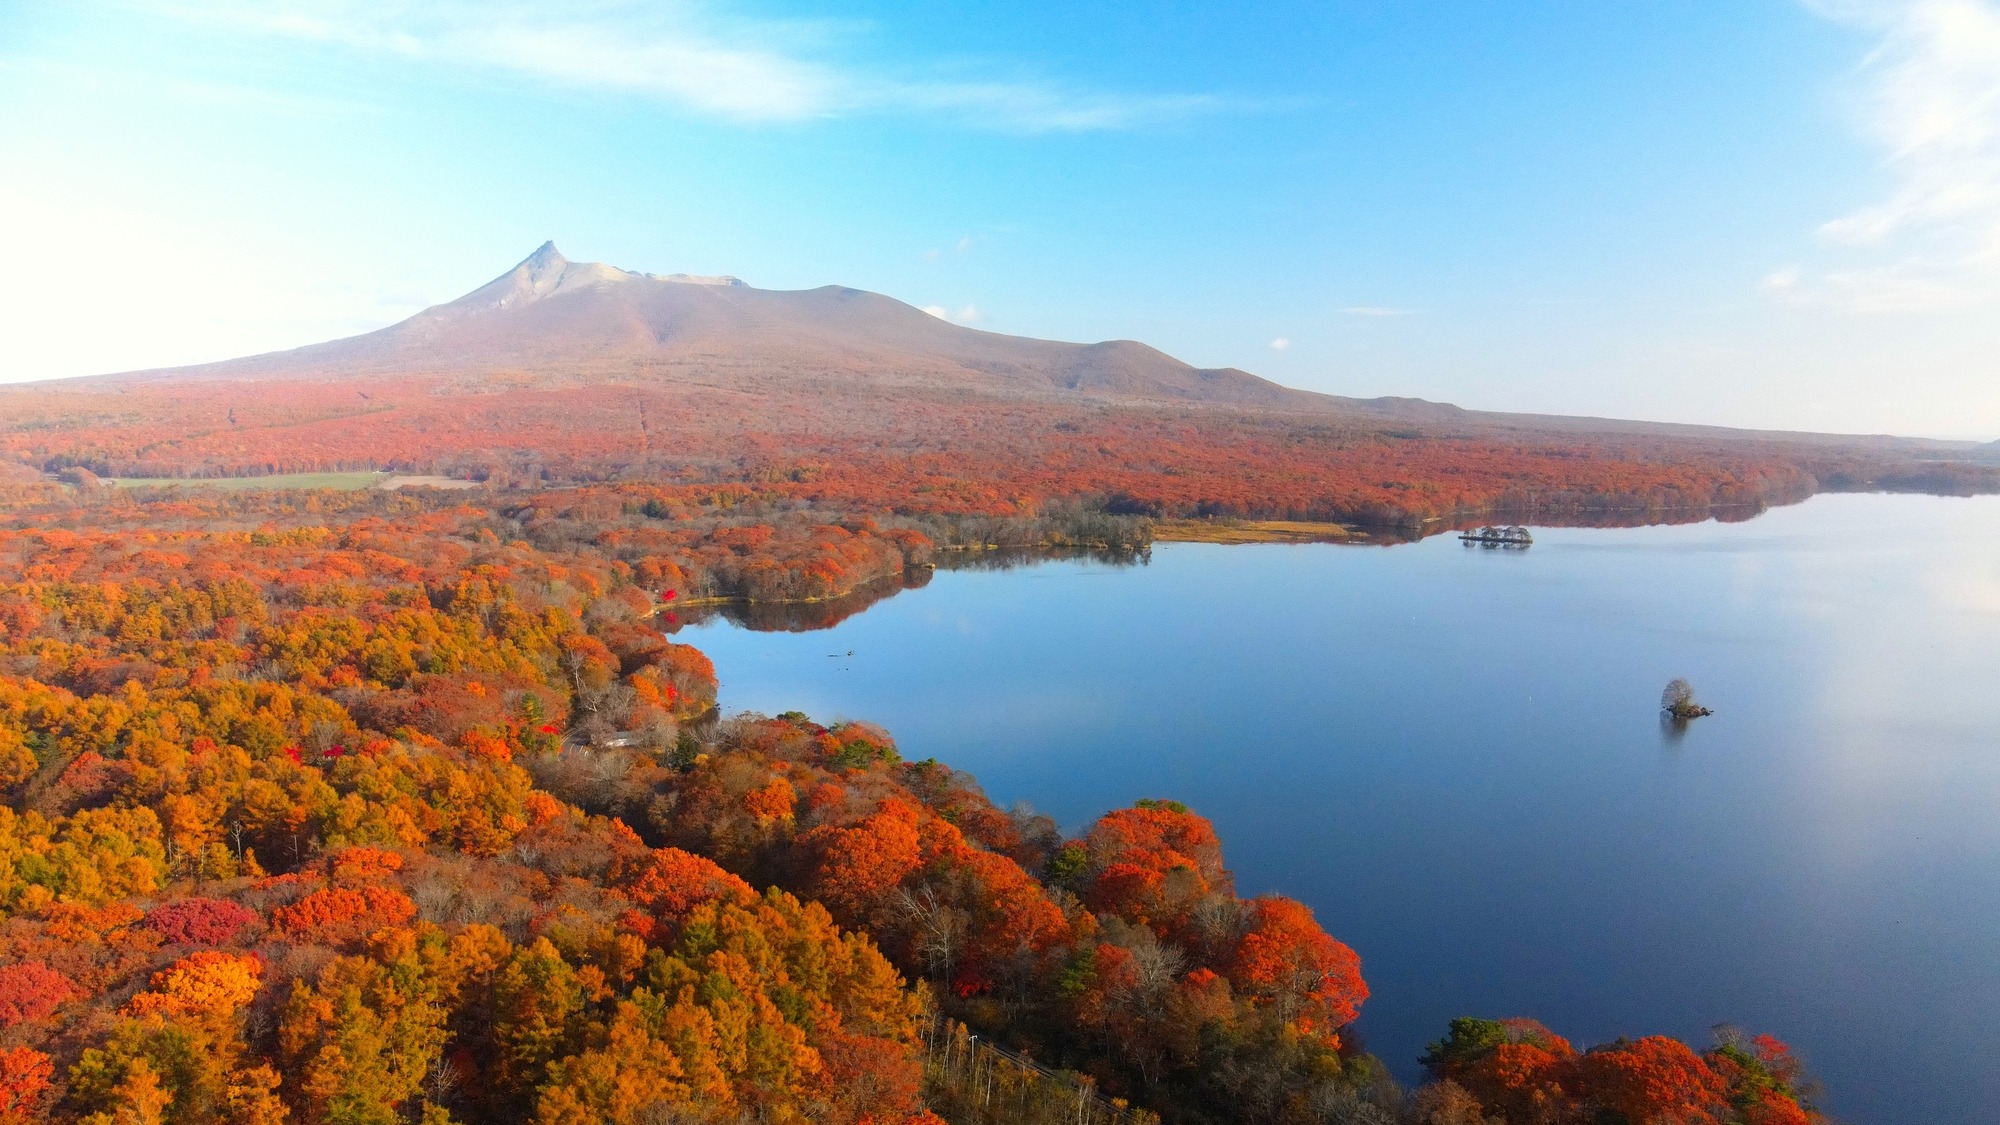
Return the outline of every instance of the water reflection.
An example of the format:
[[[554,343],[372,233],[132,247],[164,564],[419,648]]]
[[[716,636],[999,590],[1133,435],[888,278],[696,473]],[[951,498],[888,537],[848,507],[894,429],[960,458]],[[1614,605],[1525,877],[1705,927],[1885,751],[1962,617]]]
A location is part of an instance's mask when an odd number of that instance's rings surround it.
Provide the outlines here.
[[[810,633],[834,627],[886,598],[926,588],[939,571],[1011,571],[1062,560],[1085,560],[1109,567],[1144,567],[1153,550],[941,550],[936,567],[913,567],[898,579],[886,579],[837,598],[805,603],[777,603],[741,601],[685,605],[662,612],[655,622],[668,635],[720,620],[753,633]]]
[[[2000,1035],[1990,1019],[2000,988],[2000,697],[1990,682],[2000,662],[2000,500],[1836,495],[1749,520],[1610,530],[1536,528],[1531,551],[1467,551],[1445,538],[1375,552],[1323,545],[1159,545],[1146,560],[1075,559],[1022,568],[1020,557],[973,556],[916,591],[847,608],[829,633],[760,632],[723,612],[682,634],[715,658],[725,706],[875,720],[894,733],[906,754],[971,770],[1001,804],[1025,799],[1072,828],[1145,795],[1183,798],[1216,820],[1243,890],[1295,893],[1361,953],[1375,996],[1362,1015],[1371,1045],[1404,1073],[1454,1015],[1535,1015],[1575,1040],[1664,1032],[1700,1042],[1720,1020],[1792,1038],[1826,1077],[1842,1117],[1888,1125],[1984,1120],[2000,1101]],[[1694,731],[1660,719],[1660,685],[1682,674],[1717,711]]]
[[[829,629],[892,596],[929,585],[937,571],[1002,572],[1058,561],[1087,561],[1114,568],[1144,565],[1150,559],[1150,548],[1133,551],[1032,551],[1025,550],[939,551],[936,566],[911,568],[903,576],[865,585],[839,598],[808,602],[730,601],[677,606],[655,618],[659,627],[670,635],[720,619],[747,631],[800,633]]]
[[[1690,525],[1708,522],[1737,523],[1753,520],[1778,506],[1797,504],[1808,498],[1802,495],[1778,499],[1770,502],[1758,501],[1677,508],[1672,507],[1545,511],[1532,503],[1503,506],[1474,518],[1469,516],[1427,525],[1419,532],[1404,541],[1416,541],[1444,531],[1464,532],[1495,523],[1517,523],[1547,528],[1608,529]]]
[[[1671,750],[1677,750],[1685,738],[1690,724],[1688,719],[1662,712],[1659,717],[1660,738],[1662,746]]]
[[[742,629],[757,632],[803,633],[830,629],[879,602],[908,589],[920,588],[931,582],[932,572],[926,568],[911,570],[906,576],[866,585],[843,597],[811,602],[730,601],[682,606],[657,619],[663,630],[670,635],[720,619]]]
[[[1017,570],[1050,562],[1069,561],[1086,562],[1113,569],[1145,565],[1151,561],[1151,546],[1130,550],[1108,550],[1078,549],[1051,551],[1020,549],[940,552],[936,557],[936,568],[941,571],[975,571],[998,572]]]

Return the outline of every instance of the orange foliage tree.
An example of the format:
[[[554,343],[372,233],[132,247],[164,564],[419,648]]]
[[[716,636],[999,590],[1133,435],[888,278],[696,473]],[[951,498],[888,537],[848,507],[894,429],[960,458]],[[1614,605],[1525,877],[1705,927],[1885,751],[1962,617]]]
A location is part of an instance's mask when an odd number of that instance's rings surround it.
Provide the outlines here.
[[[1256,501],[1291,513],[1440,511],[1547,484],[1670,500],[1771,483],[1749,460],[1723,472],[1609,457],[1581,471],[1551,448],[1495,449],[1350,434],[1351,463],[1281,486],[1293,455],[1275,448],[1240,482],[1224,466],[1274,433],[1247,422],[1211,441],[1158,416],[1091,435],[1103,452],[1061,448],[1050,463],[965,461],[962,450],[857,457],[738,482],[618,484],[472,498],[381,493],[132,493],[0,489],[0,1062],[0,1120],[253,1125],[471,1121],[562,1123],[732,1119],[926,1125],[919,1031],[934,1014],[1186,1120],[1305,1121],[1387,1082],[1343,1028],[1369,995],[1356,956],[1294,900],[1238,898],[1212,824],[1180,804],[1145,800],[1067,840],[1047,818],[995,808],[969,776],[936,762],[905,762],[880,728],[786,716],[712,721],[715,669],[698,650],[666,639],[678,606],[718,597],[824,597],[922,570],[936,544],[1133,533],[1139,514],[1228,513]],[[1815,1121],[1796,1060],[1776,1041],[1730,1039],[1701,1055],[1651,1038],[1580,1054],[1536,1024],[1457,1027],[1435,1054],[1430,1099],[1515,1124],[1599,1111],[1773,1125]],[[1190,478],[1143,473],[1133,461],[1150,440],[1200,471]],[[1379,475],[1421,465],[1438,473],[1411,489],[1386,489]],[[1100,493],[1096,507],[1036,510],[1079,489]]]
[[[1457,1100],[1503,1125],[1535,1125],[1573,1120],[1608,1119],[1643,1125],[1809,1125],[1825,1121],[1808,1099],[1810,1083],[1789,1048],[1769,1035],[1746,1040],[1732,1029],[1719,1027],[1717,1047],[1699,1054],[1678,1040],[1662,1036],[1616,1041],[1579,1054],[1570,1043],[1533,1020],[1453,1020],[1448,1037],[1432,1044],[1424,1062],[1439,1089],[1428,1098],[1441,1109]]]

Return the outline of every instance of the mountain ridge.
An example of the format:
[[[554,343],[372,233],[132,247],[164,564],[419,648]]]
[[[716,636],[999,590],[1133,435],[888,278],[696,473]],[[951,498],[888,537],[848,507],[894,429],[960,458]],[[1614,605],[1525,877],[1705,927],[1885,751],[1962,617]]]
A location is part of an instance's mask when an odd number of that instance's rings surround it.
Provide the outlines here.
[[[298,348],[202,364],[89,377],[91,381],[116,383],[173,379],[364,378],[368,376],[512,371],[561,380],[672,375],[696,368],[709,375],[753,365],[777,374],[871,382],[966,383],[978,390],[1253,406],[1332,407],[1331,397],[1288,388],[1235,368],[1197,368],[1138,341],[1065,342],[1006,335],[954,324],[887,296],[837,284],[802,290],[762,290],[730,276],[654,275],[568,259],[549,241],[508,271],[459,298],[432,306],[384,329]]]
[[[982,397],[1046,402],[1282,412],[1396,425],[1577,436],[1588,434],[1853,445],[1962,455],[1977,443],[1873,434],[1833,434],[1579,416],[1481,411],[1409,396],[1349,397],[1288,387],[1234,367],[1199,368],[1139,341],[1119,339],[1080,343],[1010,335],[954,324],[890,296],[837,284],[797,290],[760,289],[728,275],[653,274],[569,259],[549,240],[510,269],[463,295],[367,333],[275,352],[171,368],[139,370],[18,386],[48,388],[160,387],[198,381],[314,383],[413,376],[430,379],[440,393],[617,384],[695,387],[773,394],[858,392]]]

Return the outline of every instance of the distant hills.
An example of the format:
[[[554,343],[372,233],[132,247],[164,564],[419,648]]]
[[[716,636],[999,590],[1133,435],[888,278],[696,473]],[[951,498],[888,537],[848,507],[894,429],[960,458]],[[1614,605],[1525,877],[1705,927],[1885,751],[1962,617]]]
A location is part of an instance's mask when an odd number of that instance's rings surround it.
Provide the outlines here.
[[[550,382],[632,377],[724,379],[750,372],[864,383],[974,389],[1036,397],[1065,395],[1248,406],[1332,407],[1337,401],[1278,385],[1236,369],[1199,369],[1134,340],[1076,344],[1004,335],[953,324],[890,297],[837,285],[790,292],[755,288],[733,277],[644,274],[602,264],[571,262],[550,241],[486,286],[375,332],[298,349],[191,367],[106,377],[115,381],[158,378],[325,379],[489,371],[525,373]]]
[[[1235,368],[1199,368],[1137,341],[1073,343],[999,334],[955,324],[885,295],[832,284],[809,290],[765,290],[729,276],[657,275],[568,259],[548,241],[511,269],[474,291],[375,332],[299,348],[206,364],[67,380],[71,384],[124,385],[162,381],[364,381],[389,377],[433,377],[458,390],[545,388],[609,383],[676,384],[756,392],[965,394],[1046,402],[1178,405],[1335,415],[1383,422],[1491,430],[1767,440],[1902,449],[1932,449],[1961,455],[1973,443],[1779,432],[1598,418],[1482,412],[1411,397],[1352,398],[1293,389]]]
[[[735,278],[648,274],[569,260],[547,243],[487,285],[375,332],[284,351],[194,366],[0,387],[0,486],[83,467],[100,476],[191,478],[385,470],[452,477],[512,490],[599,480],[753,487],[763,495],[859,510],[1018,513],[1058,498],[1092,498],[1120,511],[1419,524],[1500,512],[1522,519],[1649,519],[1787,500],[1827,488],[1984,491],[2000,488],[2000,465],[1971,442],[1754,431],[1634,421],[1479,412],[1413,398],[1350,398],[1291,389],[1236,368],[1198,368],[1137,341],[1071,343],[997,334],[951,323],[887,296],[835,285],[796,292],[758,289]]]

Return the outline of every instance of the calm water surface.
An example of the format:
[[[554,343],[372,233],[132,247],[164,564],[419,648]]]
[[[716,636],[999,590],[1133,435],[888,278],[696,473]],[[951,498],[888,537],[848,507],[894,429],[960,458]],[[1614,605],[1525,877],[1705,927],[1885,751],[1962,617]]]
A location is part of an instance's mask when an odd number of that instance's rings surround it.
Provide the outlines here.
[[[1578,1042],[1664,1031],[1705,1045],[1709,1026],[1725,1021],[1789,1038],[1828,1082],[1830,1109],[1857,1125],[2000,1121],[2000,561],[2000,498],[1828,496],[1744,522],[1621,530],[1541,530],[1526,553],[1470,549],[1447,537],[1399,547],[1159,545],[1143,567],[1060,561],[1007,572],[945,572],[821,633],[755,633],[715,620],[682,633],[715,658],[727,708],[869,719],[892,730],[905,754],[972,770],[997,802],[1027,801],[1074,830],[1105,810],[1148,795],[1183,799],[1216,821],[1242,892],[1281,891],[1307,900],[1330,931],[1358,949],[1373,992],[1360,1024],[1371,1047],[1404,1074],[1452,1016],[1532,1014]],[[1716,713],[1676,736],[1657,719],[1658,693],[1672,676],[1686,676]]]

